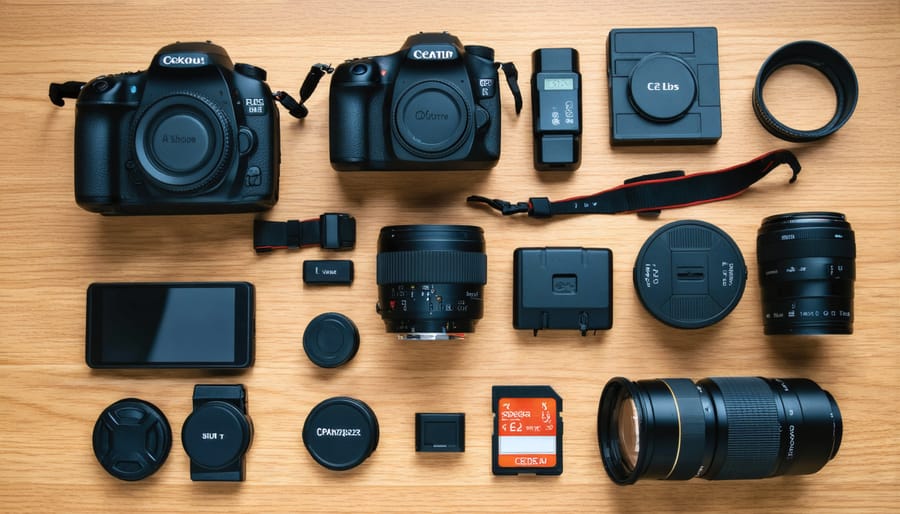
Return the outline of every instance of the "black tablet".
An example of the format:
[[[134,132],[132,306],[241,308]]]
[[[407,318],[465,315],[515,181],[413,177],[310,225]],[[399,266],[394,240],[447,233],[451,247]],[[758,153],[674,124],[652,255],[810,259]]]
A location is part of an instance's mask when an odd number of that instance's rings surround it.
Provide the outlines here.
[[[171,283],[93,283],[87,290],[86,361],[91,368],[245,368],[252,365],[254,353],[254,286],[246,282],[175,282]]]

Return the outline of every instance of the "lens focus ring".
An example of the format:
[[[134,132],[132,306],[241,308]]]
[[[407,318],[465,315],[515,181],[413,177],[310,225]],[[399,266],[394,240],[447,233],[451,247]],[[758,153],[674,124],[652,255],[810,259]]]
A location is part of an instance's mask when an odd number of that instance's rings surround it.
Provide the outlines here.
[[[725,450],[722,456],[721,468],[717,470],[711,469],[708,479],[738,479],[767,477],[773,475],[779,463],[781,425],[774,392],[763,379],[748,377],[722,378],[709,378],[718,388],[721,394],[719,399],[724,407],[724,415],[720,417],[719,423],[720,429],[725,423],[727,435]]]
[[[458,284],[462,283],[486,284],[486,255],[482,253],[451,251],[400,251],[380,254],[377,257],[377,284],[434,283]]]

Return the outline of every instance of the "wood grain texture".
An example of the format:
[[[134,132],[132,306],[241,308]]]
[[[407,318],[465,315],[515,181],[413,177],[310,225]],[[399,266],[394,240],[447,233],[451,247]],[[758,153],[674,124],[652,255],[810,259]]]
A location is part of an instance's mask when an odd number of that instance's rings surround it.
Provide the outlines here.
[[[863,2],[645,2],[423,2],[83,2],[0,1],[0,219],[3,229],[0,260],[0,512],[182,511],[475,512],[678,511],[897,511],[900,507],[900,349],[898,162],[900,158],[900,4],[895,0]],[[251,248],[251,215],[104,218],[78,209],[72,195],[74,107],[56,108],[47,101],[47,83],[145,68],[157,48],[176,40],[212,40],[226,47],[233,60],[267,68],[272,88],[296,90],[311,63],[394,52],[408,35],[423,30],[450,30],[465,43],[493,46],[499,59],[518,63],[526,102],[532,49],[569,45],[579,49],[584,83],[584,165],[572,175],[540,175],[532,169],[530,108],[516,119],[509,93],[502,84],[503,157],[490,172],[436,173],[336,173],[328,165],[327,78],[309,104],[311,115],[303,123],[282,115],[282,184],[280,201],[266,218],[281,220],[343,210],[357,216],[359,240],[353,252],[357,275],[352,287],[306,288],[300,280],[301,260],[336,256],[316,249],[256,256]],[[844,439],[838,456],[816,475],[730,483],[645,481],[626,489],[610,483],[601,467],[596,438],[596,411],[601,387],[616,374],[632,378],[745,375],[810,377],[834,394],[844,415]],[[257,365],[242,375],[224,375],[193,371],[91,371],[84,365],[84,290],[93,281],[249,280],[257,285]],[[718,27],[724,136],[716,146],[610,148],[607,110],[605,38],[611,27],[700,26]],[[446,223],[479,224],[486,232],[489,268],[484,319],[464,343],[404,344],[387,335],[375,310],[375,248],[379,227],[396,223]],[[856,329],[852,337],[763,337],[755,260],[755,232],[766,215],[807,209],[845,212],[857,235]],[[631,286],[631,269],[640,245],[660,225],[678,219],[708,220],[733,235],[751,270],[744,298],[730,317],[707,329],[686,332],[665,327],[644,312]],[[694,172],[723,168],[783,146],[795,150],[805,169],[796,184],[787,186],[788,171],[779,170],[737,199],[666,212],[656,221],[628,216],[587,216],[545,220],[503,218],[463,203],[469,193],[522,201],[532,195],[559,198],[601,190],[639,174],[676,168]],[[799,39],[821,40],[839,49],[855,65],[862,93],[854,116],[842,130],[826,140],[804,145],[788,144],[769,135],[754,118],[749,95],[763,59],[781,45]],[[569,332],[546,332],[537,337],[511,327],[512,253],[517,246],[604,246],[614,250],[614,328],[586,339]],[[492,384],[551,384],[565,400],[565,472],[559,477],[494,477],[490,470]],[[191,407],[192,386],[199,383],[245,383],[255,430],[244,484],[191,483],[179,431]],[[154,402],[170,419],[175,439],[169,459],[157,474],[137,484],[108,477],[93,457],[90,440],[93,423],[104,406],[131,395]],[[359,397],[374,409],[381,423],[382,442],[367,463],[347,473],[332,473],[314,464],[300,441],[300,428],[312,405],[335,394]],[[336,370],[317,369],[302,353],[300,340],[307,321],[324,311],[342,311],[358,324],[363,344],[355,360]],[[798,125],[820,122],[831,104],[818,78],[794,71],[773,83],[770,104]],[[412,422],[416,411],[467,412],[467,452],[456,455],[416,455]]]

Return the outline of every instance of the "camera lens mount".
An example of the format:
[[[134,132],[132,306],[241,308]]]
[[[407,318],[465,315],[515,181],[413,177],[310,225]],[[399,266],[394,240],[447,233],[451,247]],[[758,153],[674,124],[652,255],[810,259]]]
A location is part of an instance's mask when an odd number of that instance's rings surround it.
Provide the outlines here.
[[[191,193],[206,189],[218,183],[224,175],[230,163],[234,145],[232,129],[227,117],[215,103],[199,94],[191,92],[179,92],[166,96],[150,105],[137,115],[134,133],[132,139],[137,160],[144,175],[155,185],[170,192]]]

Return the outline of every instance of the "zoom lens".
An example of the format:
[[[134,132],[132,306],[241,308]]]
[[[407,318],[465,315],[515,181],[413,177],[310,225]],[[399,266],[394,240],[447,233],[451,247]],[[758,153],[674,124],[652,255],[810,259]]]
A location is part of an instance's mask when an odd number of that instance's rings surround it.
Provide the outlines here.
[[[379,287],[379,300],[376,307],[385,323],[387,332],[404,333],[406,339],[447,339],[462,338],[462,333],[473,332],[476,321],[483,316],[483,287],[486,282],[487,271],[484,236],[481,228],[473,226],[445,225],[408,225],[383,227],[379,235],[377,262],[377,283]]]
[[[854,234],[843,214],[827,212],[805,212],[777,215],[765,218],[758,232],[757,253],[762,299],[765,334],[852,334],[856,247]]]
[[[619,485],[631,484],[643,477],[667,480],[685,480],[696,477],[714,480],[763,478],[773,476],[815,473],[837,454],[842,436],[842,420],[837,404],[830,394],[809,379],[770,379],[755,377],[706,378],[695,383],[688,379],[659,379],[635,381],[616,376],[607,383],[601,396],[598,417],[598,437],[603,463],[610,478]]]

